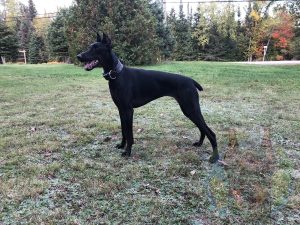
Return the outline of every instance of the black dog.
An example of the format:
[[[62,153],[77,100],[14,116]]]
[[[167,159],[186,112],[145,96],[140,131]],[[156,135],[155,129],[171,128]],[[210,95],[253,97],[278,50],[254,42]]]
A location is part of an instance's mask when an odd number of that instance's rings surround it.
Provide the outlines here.
[[[204,140],[205,136],[207,136],[213,148],[213,153],[209,161],[215,163],[219,158],[215,133],[207,126],[201,113],[199,102],[199,98],[197,90],[202,91],[202,87],[197,82],[190,78],[179,75],[163,72],[138,69],[126,67],[122,64],[112,51],[111,42],[107,35],[103,33],[103,40],[97,32],[97,41],[89,46],[88,50],[76,56],[79,61],[86,63],[84,68],[89,71],[97,67],[102,67],[104,71],[103,75],[106,80],[108,80],[111,96],[119,111],[122,130],[122,142],[116,146],[123,149],[127,143],[125,152],[122,153],[122,156],[130,156],[133,142],[134,144],[132,127],[133,121],[133,109],[142,106],[155,99],[165,96],[170,96],[176,99],[179,104],[181,109],[185,116],[189,118],[199,129],[201,133],[200,140],[193,145],[196,146],[201,146]]]

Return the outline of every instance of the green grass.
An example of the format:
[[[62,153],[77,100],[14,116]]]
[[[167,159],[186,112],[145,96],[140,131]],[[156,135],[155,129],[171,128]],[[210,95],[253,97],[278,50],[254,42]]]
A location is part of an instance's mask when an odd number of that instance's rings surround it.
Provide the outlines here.
[[[211,153],[211,147],[207,139],[200,149],[190,145],[199,138],[199,133],[193,124],[184,117],[175,101],[170,98],[162,98],[135,110],[134,121],[135,143],[131,159],[124,159],[114,146],[121,138],[118,112],[110,97],[107,81],[102,78],[100,70],[85,72],[82,68],[71,65],[0,65],[0,224],[188,224],[300,224],[300,179],[292,176],[300,171],[300,66],[255,66],[230,63],[186,62],[170,62],[144,68],[185,74],[197,80],[205,89],[200,94],[200,102],[205,119],[217,135],[221,157],[225,164],[209,164],[208,159]]]

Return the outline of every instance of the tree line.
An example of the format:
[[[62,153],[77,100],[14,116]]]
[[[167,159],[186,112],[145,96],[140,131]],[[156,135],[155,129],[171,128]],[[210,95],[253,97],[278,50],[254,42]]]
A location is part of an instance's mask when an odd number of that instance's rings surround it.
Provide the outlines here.
[[[199,4],[195,14],[185,14],[182,5],[177,9],[172,9],[165,19],[161,1],[139,0],[90,0],[86,1],[80,0],[75,0],[71,7],[59,10],[54,18],[45,13],[43,16],[38,16],[33,0],[29,0],[27,6],[15,0],[1,0],[0,2],[5,10],[0,13],[0,56],[7,61],[15,62],[19,54],[18,50],[26,50],[28,63],[61,62],[71,62],[76,63],[76,55],[84,49],[89,44],[95,40],[95,30],[105,32],[112,38],[114,50],[126,64],[135,65],[150,64],[168,60],[201,60],[224,61],[279,60],[300,59],[300,0],[286,2],[279,4],[275,1],[249,2],[245,9],[231,3],[219,3]]]

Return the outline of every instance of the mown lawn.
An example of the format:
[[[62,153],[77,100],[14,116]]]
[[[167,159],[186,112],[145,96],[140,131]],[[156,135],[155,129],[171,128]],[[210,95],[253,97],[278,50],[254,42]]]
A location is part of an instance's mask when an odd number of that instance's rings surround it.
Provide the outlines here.
[[[192,123],[184,117],[175,101],[170,98],[163,98],[135,110],[134,121],[135,144],[133,148],[133,156],[129,159],[122,158],[119,151],[114,147],[121,137],[118,113],[110,97],[107,82],[101,76],[101,71],[85,72],[82,68],[71,65],[0,65],[0,224],[206,224],[300,224],[300,66],[254,66],[229,63],[173,62],[144,68],[180,73],[192,77],[204,87],[204,92],[200,92],[202,110],[207,122],[217,135],[222,162],[213,165],[207,162],[212,150],[208,141],[200,148],[193,147],[192,143],[200,138],[198,131]]]

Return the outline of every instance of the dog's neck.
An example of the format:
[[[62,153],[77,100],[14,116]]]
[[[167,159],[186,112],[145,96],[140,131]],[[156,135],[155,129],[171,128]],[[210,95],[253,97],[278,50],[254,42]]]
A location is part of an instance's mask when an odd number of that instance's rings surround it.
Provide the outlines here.
[[[112,51],[111,56],[111,62],[106,65],[103,66],[103,74],[106,74],[110,72],[110,71],[114,71],[118,73],[123,69],[123,65],[115,54]]]

